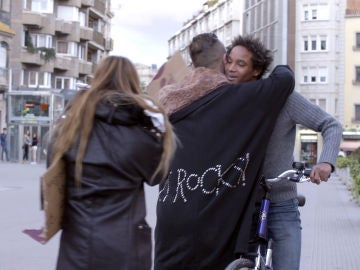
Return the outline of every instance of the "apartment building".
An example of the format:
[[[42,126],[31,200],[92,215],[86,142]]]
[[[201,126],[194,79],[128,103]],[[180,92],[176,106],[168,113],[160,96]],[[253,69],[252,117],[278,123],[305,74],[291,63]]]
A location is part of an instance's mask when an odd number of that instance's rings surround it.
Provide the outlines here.
[[[9,52],[11,47],[12,41],[13,36],[14,37],[15,33],[10,27],[10,0],[4,0],[0,2],[0,128],[1,132],[4,127],[7,127],[6,122],[6,103],[5,94],[8,89],[8,76],[9,56]]]
[[[295,71],[296,79],[296,90],[304,96],[343,123],[344,91],[344,86],[345,64],[344,60],[345,16],[346,2],[341,0],[318,1],[306,0],[296,1],[296,47],[295,51],[296,59]],[[310,163],[315,163],[322,148],[322,135],[304,127],[299,127],[297,146],[299,150],[301,160],[309,160]]]
[[[352,151],[359,147],[360,147],[360,1],[351,0],[347,0],[347,4],[345,16],[345,64],[344,104],[344,119],[343,123],[344,129],[343,138],[344,140],[341,145],[341,149],[345,152]]]
[[[183,57],[186,63],[190,65],[191,61],[188,52],[188,46],[194,36],[206,32],[214,32],[224,44],[226,46],[230,45],[232,38],[241,33],[242,26],[243,0],[220,0],[218,1],[206,1],[202,8],[202,10],[192,18],[185,22],[182,28],[171,37],[168,42],[169,50],[169,58],[177,51],[181,51]]]
[[[262,0],[258,1],[250,0],[245,0],[244,4],[245,4],[243,16],[243,34],[250,34],[260,39],[268,49],[272,50],[274,57],[273,65],[284,64],[288,64],[293,70],[295,67],[295,48],[296,36],[295,29],[296,15],[295,17],[296,9],[295,1],[279,0]]]
[[[140,81],[142,91],[144,92],[148,91],[146,89],[149,84],[152,80],[158,71],[157,65],[155,64],[154,64],[150,66],[139,63],[135,63],[135,67],[138,73]]]
[[[23,135],[26,130],[30,130],[31,134],[36,132],[40,139],[44,138],[61,114],[68,96],[78,89],[78,85],[90,84],[94,68],[101,58],[107,55],[112,50],[113,42],[110,36],[110,22],[113,15],[110,9],[110,0],[11,0],[10,15],[11,27],[15,33],[9,53],[10,60],[9,65],[11,73],[7,95],[7,123],[10,128],[9,137],[11,145],[10,152],[11,159],[20,160]],[[43,152],[40,148],[38,159],[44,159]]]

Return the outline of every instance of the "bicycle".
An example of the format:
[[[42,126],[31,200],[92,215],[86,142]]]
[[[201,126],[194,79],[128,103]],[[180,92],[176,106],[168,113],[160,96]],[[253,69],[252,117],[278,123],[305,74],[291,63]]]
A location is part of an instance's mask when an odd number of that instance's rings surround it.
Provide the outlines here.
[[[282,173],[278,177],[266,179],[264,176],[261,181],[261,185],[264,189],[265,193],[261,202],[257,229],[254,243],[256,244],[256,254],[250,254],[246,257],[241,257],[235,260],[228,265],[224,270],[272,270],[272,250],[273,240],[267,238],[267,220],[270,207],[270,192],[272,183],[277,182],[281,180],[285,180],[299,183],[308,182],[310,181],[310,177],[311,169],[305,168],[305,163],[299,162],[293,162],[293,170],[288,170]],[[255,258],[253,260],[248,257]]]

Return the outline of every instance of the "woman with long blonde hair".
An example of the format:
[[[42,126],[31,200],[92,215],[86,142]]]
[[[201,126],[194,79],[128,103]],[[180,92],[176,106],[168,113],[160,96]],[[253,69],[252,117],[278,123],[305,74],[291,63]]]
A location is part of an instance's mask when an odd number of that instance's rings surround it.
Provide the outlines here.
[[[63,227],[57,264],[57,270],[88,269],[142,269],[151,269],[151,230],[145,220],[146,211],[143,184],[156,185],[165,178],[175,147],[175,137],[170,124],[162,109],[155,104],[149,97],[141,93],[139,77],[133,64],[127,58],[118,56],[108,56],[98,65],[90,89],[82,92],[67,109],[65,118],[58,123],[50,150],[50,163],[60,159],[65,159],[67,180]]]

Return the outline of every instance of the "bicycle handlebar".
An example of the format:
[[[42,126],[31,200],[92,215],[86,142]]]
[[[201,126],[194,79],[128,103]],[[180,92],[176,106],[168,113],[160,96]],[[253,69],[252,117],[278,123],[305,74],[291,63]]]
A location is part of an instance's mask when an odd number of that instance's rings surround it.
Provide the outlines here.
[[[264,180],[268,183],[272,183],[277,182],[283,180],[285,180],[299,183],[308,182],[310,181],[310,177],[311,169],[291,169],[293,170],[288,170],[282,173],[277,177],[275,178],[269,178]]]

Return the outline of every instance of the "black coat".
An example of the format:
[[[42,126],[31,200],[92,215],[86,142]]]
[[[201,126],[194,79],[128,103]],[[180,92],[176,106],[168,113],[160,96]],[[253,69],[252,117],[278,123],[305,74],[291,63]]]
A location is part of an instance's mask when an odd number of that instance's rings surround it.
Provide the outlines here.
[[[67,189],[64,223],[61,238],[57,269],[66,270],[117,270],[121,269],[142,270],[151,269],[151,230],[145,220],[146,213],[143,182],[146,182],[151,185],[157,184],[163,179],[157,178],[150,183],[150,178],[158,165],[162,151],[162,136],[153,126],[149,118],[143,114],[141,109],[133,107],[115,107],[102,105],[97,108],[95,122],[83,163],[82,185],[80,190],[74,186],[74,169],[76,153],[76,147],[65,154],[67,173]]]
[[[242,84],[222,86],[173,114],[170,118],[180,142],[166,182],[160,186],[160,192],[157,208],[157,223],[155,231],[155,270],[177,270],[222,269],[235,258],[235,254],[246,251],[250,228],[251,219],[254,209],[255,192],[267,144],[277,117],[288,95],[292,92],[294,85],[293,73],[285,66],[280,66],[266,79]]]

